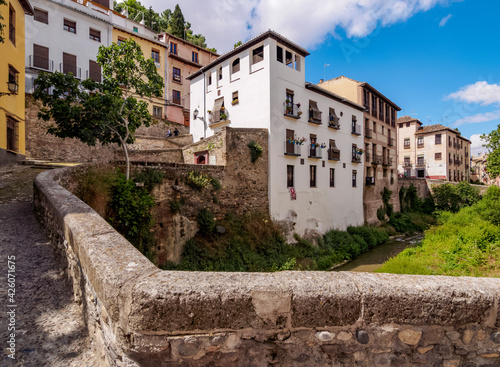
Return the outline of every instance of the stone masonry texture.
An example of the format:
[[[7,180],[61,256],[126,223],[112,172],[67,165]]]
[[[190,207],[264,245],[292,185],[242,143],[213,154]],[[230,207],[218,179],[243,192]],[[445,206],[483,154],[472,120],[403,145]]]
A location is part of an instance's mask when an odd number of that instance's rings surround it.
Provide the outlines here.
[[[99,353],[105,356],[105,365],[116,366],[429,366],[500,366],[500,324],[499,320],[500,279],[331,272],[222,273],[161,271],[153,265],[91,209],[57,183],[72,170],[65,169],[40,174],[35,181],[35,204],[38,217],[73,281],[73,296],[80,300],[86,313],[89,333]]]

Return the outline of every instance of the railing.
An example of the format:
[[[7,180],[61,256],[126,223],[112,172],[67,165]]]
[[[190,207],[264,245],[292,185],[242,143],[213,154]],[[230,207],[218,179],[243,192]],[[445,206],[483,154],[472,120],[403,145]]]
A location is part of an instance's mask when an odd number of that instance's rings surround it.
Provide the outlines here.
[[[81,68],[79,67],[75,67],[75,73],[72,72],[74,71],[68,71],[68,73],[72,73],[75,78],[80,79],[81,79]],[[64,73],[64,65],[65,64],[61,63],[59,65],[59,71],[62,73]]]
[[[352,156],[352,162],[355,163],[361,163],[361,155],[357,153],[354,153],[353,151]]]
[[[89,70],[87,70],[86,73],[86,79],[90,79],[100,83],[102,80],[102,78],[101,73],[92,72]]]
[[[340,150],[335,148],[332,148],[328,149],[328,159],[331,160],[339,161],[340,159]]]
[[[361,125],[357,124],[353,124],[352,126],[352,130],[351,133],[357,135],[361,135]]]
[[[379,110],[379,120],[384,121],[384,112],[380,112]]]
[[[372,106],[372,113],[371,111],[372,116],[376,117],[377,115],[377,108]]]
[[[44,58],[38,56],[30,55],[29,56],[29,67],[31,67],[41,69],[46,71],[53,72],[54,70],[54,61]]]
[[[225,109],[212,112],[211,116],[210,121],[211,124],[218,123],[218,122],[227,120],[228,118],[227,110]],[[180,100],[176,102],[176,100],[174,99],[172,100],[174,104],[180,104]]]
[[[392,164],[392,158],[390,157],[384,157],[383,161],[383,165],[386,166],[391,166]]]
[[[285,106],[284,115],[290,117],[298,119],[300,118],[298,107],[294,104],[289,103],[285,102]]]
[[[372,138],[372,131],[369,127],[365,127],[365,137],[368,138]]]
[[[380,155],[373,155],[372,163],[375,164],[381,164],[382,162],[382,156]]]
[[[409,168],[412,167],[412,163],[407,161],[406,160],[403,164],[403,165],[405,168]]]
[[[177,74],[172,74],[172,81],[178,83],[178,84],[182,84],[182,76]]]
[[[321,116],[322,112],[320,111],[319,111],[315,113],[313,111],[309,111],[309,117],[308,122],[309,122],[317,124],[322,124]]]
[[[460,165],[461,164],[459,159],[455,159],[454,161],[455,165]]]
[[[370,176],[366,177],[366,186],[375,185],[375,177],[368,177]]]
[[[417,160],[416,166],[419,167],[424,167],[425,165],[425,160],[421,159],[423,160]]]
[[[417,148],[423,148],[424,147],[424,143],[422,142],[423,143],[418,143],[417,141]]]
[[[395,144],[395,139],[393,138],[388,138],[388,145],[390,146],[394,146]]]
[[[285,143],[284,153],[285,155],[296,156],[300,156],[301,154],[301,145],[290,142],[287,140],[285,140],[284,145]]]
[[[322,158],[322,148],[316,144],[310,144],[309,147],[309,158]]]
[[[330,128],[337,129],[337,130],[340,129],[340,125],[339,120],[337,117],[336,119],[334,118],[329,121],[328,127]]]
[[[405,142],[404,147],[404,149],[410,149],[411,147],[411,145],[410,144],[406,144]]]

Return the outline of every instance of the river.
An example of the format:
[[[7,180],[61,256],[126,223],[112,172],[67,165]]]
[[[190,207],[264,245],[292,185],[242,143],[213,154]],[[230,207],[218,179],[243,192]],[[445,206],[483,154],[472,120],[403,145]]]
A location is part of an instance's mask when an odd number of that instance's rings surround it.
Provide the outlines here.
[[[418,235],[404,236],[397,236],[390,239],[385,243],[376,247],[372,250],[359,256],[358,258],[334,269],[334,271],[373,272],[379,268],[390,258],[395,256],[407,248],[421,241],[424,235],[419,233]]]

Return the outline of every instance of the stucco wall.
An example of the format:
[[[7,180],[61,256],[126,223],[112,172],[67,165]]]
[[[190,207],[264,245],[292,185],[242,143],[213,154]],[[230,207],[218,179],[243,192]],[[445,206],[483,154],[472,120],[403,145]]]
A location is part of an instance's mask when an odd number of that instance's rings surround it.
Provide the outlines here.
[[[85,312],[90,335],[103,356],[101,365],[120,366],[269,366],[323,366],[328,365],[351,366],[498,366],[500,362],[500,314],[498,306],[500,298],[500,280],[482,278],[322,272],[232,273],[162,271],[156,268],[91,209],[58,184],[72,169],[42,172],[35,180],[35,204],[37,215],[68,270],[67,274],[73,285],[75,298],[80,301]]]

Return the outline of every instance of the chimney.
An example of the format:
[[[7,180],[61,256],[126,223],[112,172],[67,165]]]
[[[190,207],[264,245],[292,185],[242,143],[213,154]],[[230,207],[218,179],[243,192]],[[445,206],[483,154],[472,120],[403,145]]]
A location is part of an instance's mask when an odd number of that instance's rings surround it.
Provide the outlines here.
[[[323,83],[324,81],[324,79],[320,79],[319,83]]]

